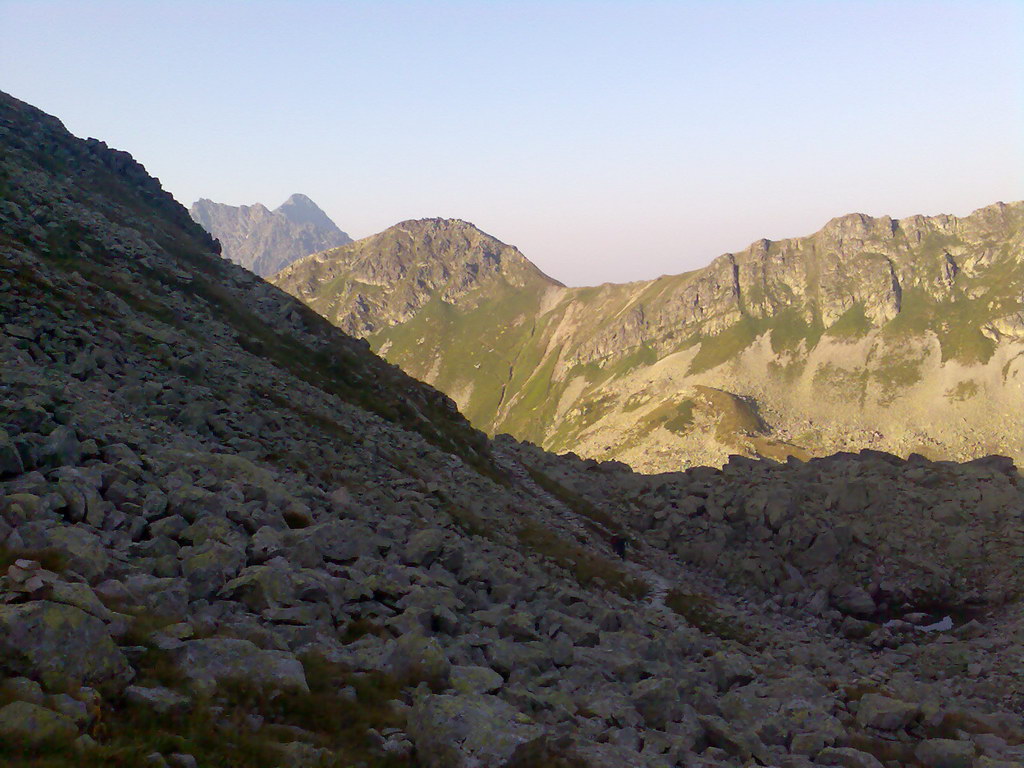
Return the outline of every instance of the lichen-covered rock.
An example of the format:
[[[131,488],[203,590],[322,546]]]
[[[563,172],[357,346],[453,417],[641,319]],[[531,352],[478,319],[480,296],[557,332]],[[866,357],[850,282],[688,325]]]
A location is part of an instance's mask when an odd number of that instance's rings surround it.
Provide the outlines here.
[[[450,683],[453,690],[460,694],[471,694],[476,693],[480,694],[493,693],[501,688],[504,683],[502,676],[488,667],[468,665],[462,666],[452,666],[450,676]]]
[[[178,692],[165,687],[148,687],[133,685],[127,688],[124,693],[125,699],[131,705],[147,708],[161,715],[177,712],[184,712],[191,704],[190,698]]]
[[[427,695],[414,705],[408,716],[407,731],[416,746],[417,757],[429,768],[469,768],[473,766],[501,766],[510,758],[518,745],[540,736],[543,730],[505,701],[495,696],[473,694],[469,695]]]
[[[917,704],[902,701],[877,694],[866,694],[860,699],[857,711],[857,721],[860,725],[889,731],[901,729],[913,722],[921,710]]]
[[[815,759],[817,764],[827,766],[839,766],[843,768],[884,768],[883,764],[871,754],[855,749],[847,747],[840,748],[827,748],[818,753]]]
[[[403,560],[407,563],[424,567],[428,567],[442,552],[445,540],[444,530],[438,529],[426,529],[414,533],[407,543],[403,553]]]
[[[60,689],[82,684],[119,690],[129,683],[134,674],[125,657],[113,642],[103,622],[76,607],[45,601],[37,601],[19,605],[0,606],[0,665],[12,671],[38,680],[49,689]]]
[[[295,656],[284,651],[264,650],[247,640],[228,638],[211,638],[186,641],[173,652],[177,666],[185,676],[205,686],[214,685],[221,681],[244,681],[251,685],[281,690],[286,689],[308,692],[308,686],[302,665]]]
[[[451,664],[437,640],[416,635],[404,635],[396,640],[388,658],[387,665],[389,670],[394,677],[407,683],[415,684],[421,681],[427,682],[436,688],[447,686],[451,670]]]
[[[974,761],[975,753],[974,744],[969,741],[965,741],[949,739],[928,739],[919,743],[915,749],[914,754],[920,763],[927,768],[971,768]]]
[[[70,743],[78,734],[78,729],[73,720],[66,716],[29,702],[17,701],[0,708],[0,741],[20,743],[27,745],[39,745],[49,743]]]

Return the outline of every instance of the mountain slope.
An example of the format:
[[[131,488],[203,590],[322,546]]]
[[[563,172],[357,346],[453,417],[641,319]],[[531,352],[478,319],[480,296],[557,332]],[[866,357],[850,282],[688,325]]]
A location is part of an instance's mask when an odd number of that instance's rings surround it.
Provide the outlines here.
[[[294,265],[278,283],[342,326],[362,334],[388,359],[450,394],[475,424],[490,432],[506,431],[554,450],[572,450],[600,458],[620,458],[644,469],[674,469],[692,462],[721,463],[731,451],[773,456],[821,454],[862,444],[903,454],[918,450],[962,459],[996,450],[1022,455],[1019,363],[1024,341],[1024,203],[990,205],[966,217],[873,218],[855,214],[834,219],[815,235],[776,242],[761,240],[740,253],[723,255],[702,270],[645,282],[572,289],[536,285],[480,291],[473,306],[435,294],[400,316],[340,301],[352,284],[340,271],[332,281],[321,280],[308,259]],[[477,359],[467,349],[490,350],[507,337],[510,324],[518,333],[497,358]],[[330,271],[333,252],[316,257],[319,272]],[[513,317],[497,308],[512,305],[527,307]],[[387,263],[389,255],[381,250],[372,257]]]
[[[193,219],[220,241],[224,256],[261,276],[272,275],[303,256],[351,242],[351,238],[339,229],[315,203],[304,195],[294,194],[273,212],[259,203],[249,206],[230,206],[202,198],[193,204],[190,213]]]

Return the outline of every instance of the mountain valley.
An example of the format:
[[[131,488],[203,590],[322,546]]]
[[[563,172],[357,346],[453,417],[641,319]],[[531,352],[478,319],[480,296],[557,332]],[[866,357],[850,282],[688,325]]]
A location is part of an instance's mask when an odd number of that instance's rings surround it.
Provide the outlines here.
[[[790,361],[763,390],[781,398],[827,364],[871,372],[851,377],[865,425],[905,407],[910,393],[958,391],[966,405],[990,397],[993,426],[975,420],[965,440],[1002,439],[1015,367],[1021,205],[993,206],[962,220],[838,220],[810,240],[758,245],[698,273],[629,286],[565,289],[512,249],[462,222],[427,219],[306,259],[275,278],[305,303],[223,256],[217,244],[132,156],[95,139],[77,139],[54,117],[0,92],[0,764],[30,768],[245,766],[249,768],[717,768],[725,766],[991,768],[1024,765],[1024,568],[1024,487],[1013,459],[989,455],[961,463],[861,449],[803,461],[784,442],[773,411],[750,404],[756,374]],[[668,384],[695,394],[658,424],[731,446],[732,432],[782,461],[734,455],[719,465],[641,475],[622,462],[555,454],[505,434],[492,439],[472,425],[492,422],[545,444],[599,446],[594,396],[626,400]],[[857,269],[823,252],[882,248]],[[450,327],[460,346],[441,355],[436,333]],[[662,402],[637,399],[633,417],[650,419]],[[371,352],[370,345],[408,362],[412,376]],[[899,348],[920,363],[874,363]],[[942,325],[962,305],[972,310],[963,325]],[[413,376],[444,384],[454,400]]]

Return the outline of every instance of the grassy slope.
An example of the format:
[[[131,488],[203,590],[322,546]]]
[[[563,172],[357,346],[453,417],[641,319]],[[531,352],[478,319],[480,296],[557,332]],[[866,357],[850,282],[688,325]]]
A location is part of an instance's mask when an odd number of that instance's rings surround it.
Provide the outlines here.
[[[870,274],[880,281],[891,262],[903,285],[901,312],[883,327],[879,351],[873,354],[869,371],[835,374],[858,377],[857,395],[863,402],[867,380],[876,381],[885,400],[920,378],[920,360],[898,352],[907,340],[933,333],[939,340],[943,359],[969,364],[988,361],[996,345],[980,332],[985,323],[1020,309],[1024,278],[1015,245],[976,233],[971,243],[926,226],[919,242],[897,227],[894,235],[864,240],[840,261],[845,272],[826,272],[837,246],[822,234],[767,246],[769,264],[798,260],[804,285],[787,285],[771,274],[750,284],[740,303],[741,319],[714,334],[701,324],[671,323],[674,302],[706,274],[705,270],[640,283],[567,289],[554,307],[540,315],[542,284],[530,282],[523,289],[499,282],[452,305],[434,297],[410,322],[375,333],[370,340],[375,349],[385,348],[388,359],[458,398],[471,422],[490,432],[505,431],[555,449],[571,449],[580,433],[609,413],[626,407],[607,391],[614,382],[677,351],[697,345],[688,374],[699,375],[733,361],[762,335],[769,334],[772,349],[780,358],[768,371],[784,380],[801,371],[801,360],[825,337],[850,342],[863,337],[874,328],[865,311],[863,280]],[[936,290],[947,251],[955,254],[962,267],[967,254],[989,250],[989,263],[958,275],[951,290]],[[856,297],[849,309],[827,328],[821,314],[826,279],[831,293]],[[671,423],[680,432],[686,425],[684,397],[678,397],[654,421]],[[639,335],[624,334],[627,318],[641,310],[646,323]],[[1020,233],[1024,207],[1007,208],[1008,231]],[[564,414],[558,414],[558,404],[572,382],[579,391]],[[594,349],[610,350],[605,357],[595,357]],[[765,316],[761,306],[776,307]]]

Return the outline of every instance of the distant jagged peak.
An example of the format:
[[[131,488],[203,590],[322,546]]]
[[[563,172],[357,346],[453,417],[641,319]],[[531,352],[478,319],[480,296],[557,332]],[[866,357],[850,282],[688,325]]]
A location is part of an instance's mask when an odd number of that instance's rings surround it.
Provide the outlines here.
[[[351,242],[351,238],[344,232],[305,194],[292,194],[281,206],[272,211],[260,202],[249,205],[233,206],[202,198],[195,202],[190,210],[193,219],[221,242],[225,257],[263,276],[271,275],[304,256]]]
[[[326,229],[337,229],[336,225],[318,205],[306,195],[300,193],[296,193],[289,196],[285,202],[275,209],[274,213],[282,215],[295,224],[309,224]]]

